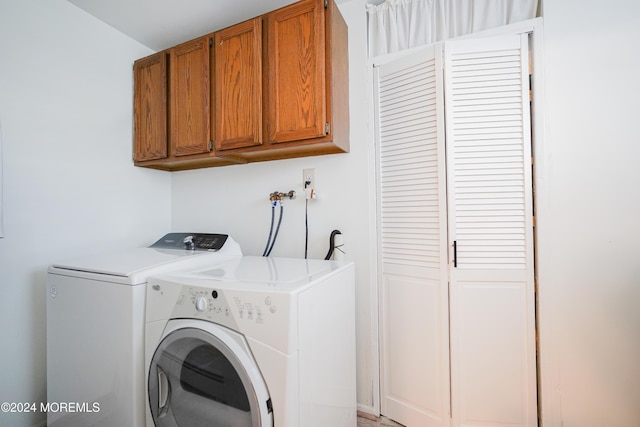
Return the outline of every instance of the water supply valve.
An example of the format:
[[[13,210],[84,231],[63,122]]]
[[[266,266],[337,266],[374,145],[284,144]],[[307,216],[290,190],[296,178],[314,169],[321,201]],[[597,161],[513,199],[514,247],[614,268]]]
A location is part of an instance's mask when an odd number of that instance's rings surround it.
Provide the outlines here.
[[[291,200],[295,199],[296,195],[295,191],[294,190],[290,190],[290,191],[286,193],[277,191],[273,192],[269,195],[269,200],[272,202],[278,201],[282,201],[286,198]]]

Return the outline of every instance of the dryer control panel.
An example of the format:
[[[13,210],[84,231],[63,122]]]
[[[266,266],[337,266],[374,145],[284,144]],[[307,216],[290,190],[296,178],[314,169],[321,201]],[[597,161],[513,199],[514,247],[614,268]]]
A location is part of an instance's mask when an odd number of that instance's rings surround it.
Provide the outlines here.
[[[292,328],[295,320],[291,318],[296,311],[291,309],[293,302],[290,295],[278,293],[269,294],[261,292],[251,292],[228,289],[221,290],[208,287],[197,287],[184,285],[177,296],[171,318],[187,318],[204,320],[219,324],[241,333],[246,336],[260,340],[286,353],[295,352],[296,344],[296,338]]]

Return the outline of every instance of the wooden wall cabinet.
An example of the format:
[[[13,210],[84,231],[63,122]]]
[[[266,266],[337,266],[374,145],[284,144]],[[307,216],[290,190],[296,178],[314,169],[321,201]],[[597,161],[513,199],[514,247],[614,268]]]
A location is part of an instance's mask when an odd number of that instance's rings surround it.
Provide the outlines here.
[[[268,66],[266,72],[268,80],[268,108],[267,125],[269,132],[269,141],[277,143],[297,141],[325,136],[326,104],[325,29],[323,3],[316,0],[309,0],[272,12],[267,16],[268,28]]]
[[[263,132],[265,139],[260,145],[238,149],[223,150],[220,154],[240,160],[250,162],[335,153],[349,152],[349,107],[347,26],[333,0],[303,0],[263,15]]]
[[[215,33],[214,51],[217,59],[214,76],[215,86],[215,120],[216,126],[215,141],[216,149],[220,150],[255,146],[261,144],[263,140],[262,135],[262,18],[256,18],[233,26]]]
[[[213,66],[213,57],[210,53],[210,35],[206,35],[134,62],[134,165],[172,171],[199,167],[220,166],[237,162],[216,156],[211,143],[213,124],[211,118],[210,107],[212,98],[210,77]]]
[[[303,0],[264,15],[182,44],[166,51],[137,61],[134,66],[134,165],[169,170],[178,170],[315,155],[349,152],[348,71],[347,27],[333,0]]]
[[[167,53],[163,51],[139,60],[134,63],[134,116],[133,120],[134,144],[133,158],[135,163],[162,159],[166,159],[168,152],[167,138],[168,134],[167,115]]]
[[[211,136],[210,131],[210,70],[209,37],[205,36],[176,46],[170,49],[170,84],[169,89],[170,107],[169,112],[170,134],[169,144],[171,157],[176,157],[207,153],[210,151]]]

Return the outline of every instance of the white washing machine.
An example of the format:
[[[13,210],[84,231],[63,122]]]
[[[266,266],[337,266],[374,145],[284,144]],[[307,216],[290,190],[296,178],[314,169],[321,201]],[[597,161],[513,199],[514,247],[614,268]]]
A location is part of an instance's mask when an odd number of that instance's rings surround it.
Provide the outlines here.
[[[49,266],[47,278],[47,400],[49,407],[47,422],[49,426],[96,426],[111,427],[116,426],[139,427],[145,425],[144,387],[144,348],[145,300],[147,279],[151,274],[212,266],[219,262],[241,256],[240,246],[231,238],[221,234],[170,233],[148,248],[139,248],[120,252],[82,258]]]
[[[261,257],[243,257],[225,262],[215,267],[177,274],[167,274],[151,277],[147,288],[146,343],[145,357],[147,369],[147,427],[184,427],[205,426],[230,427],[354,427],[356,422],[355,310],[354,264],[332,261]]]

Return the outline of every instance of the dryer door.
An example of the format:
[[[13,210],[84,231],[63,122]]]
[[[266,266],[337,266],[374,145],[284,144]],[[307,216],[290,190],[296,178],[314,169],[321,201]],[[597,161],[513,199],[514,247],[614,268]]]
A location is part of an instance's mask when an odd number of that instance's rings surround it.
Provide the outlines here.
[[[272,408],[266,385],[252,356],[247,343],[243,336],[222,326],[202,321],[174,320],[168,324],[164,336],[156,350],[149,368],[148,395],[152,417],[156,427],[191,427],[204,426],[235,427],[273,427]]]

